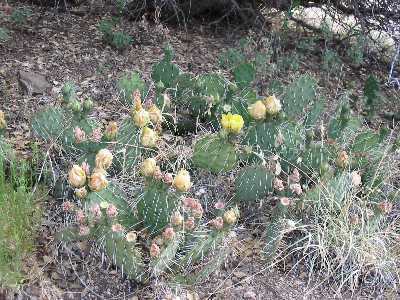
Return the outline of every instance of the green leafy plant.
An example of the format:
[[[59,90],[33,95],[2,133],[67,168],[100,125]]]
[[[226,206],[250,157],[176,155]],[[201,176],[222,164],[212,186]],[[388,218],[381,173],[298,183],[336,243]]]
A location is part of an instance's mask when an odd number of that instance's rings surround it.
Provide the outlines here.
[[[9,32],[6,28],[2,27],[0,27],[0,42],[6,42],[10,37]]]
[[[379,97],[380,93],[380,86],[378,80],[372,75],[370,75],[367,79],[364,86],[364,93],[366,109],[368,114],[368,117],[372,117],[376,112],[377,108],[377,101]]]
[[[9,18],[11,19],[9,20],[15,24],[20,26],[26,23],[28,17],[32,15],[32,11],[30,9],[24,8],[14,8]]]
[[[119,31],[115,29],[116,23],[111,21],[106,20],[102,20],[99,24],[97,29],[101,32],[103,36],[103,40],[114,48],[118,50],[123,50],[130,46],[133,42],[133,41],[132,37],[121,31]]]

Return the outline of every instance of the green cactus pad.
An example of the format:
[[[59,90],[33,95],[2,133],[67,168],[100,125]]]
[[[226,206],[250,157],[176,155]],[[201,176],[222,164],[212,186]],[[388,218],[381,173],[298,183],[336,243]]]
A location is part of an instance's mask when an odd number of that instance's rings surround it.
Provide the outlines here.
[[[88,211],[93,204],[99,204],[104,201],[109,203],[115,205],[118,211],[118,214],[115,219],[115,222],[117,222],[124,226],[125,228],[130,229],[134,228],[138,225],[139,221],[133,213],[133,211],[128,202],[126,196],[122,190],[117,186],[111,182],[110,182],[107,188],[99,192],[90,192],[84,202],[84,203]]]
[[[135,167],[137,163],[140,158],[142,151],[140,143],[140,130],[135,126],[130,118],[126,118],[123,122],[120,127],[115,146],[113,153],[114,155],[114,163],[117,169],[128,171]]]
[[[236,164],[237,160],[237,156],[235,146],[225,139],[217,135],[209,135],[197,141],[194,147],[194,151],[192,159],[194,164],[198,167],[208,170],[215,173],[228,171],[234,168]]]
[[[242,63],[233,69],[233,74],[235,81],[237,84],[239,88],[244,88],[250,86],[251,84],[254,80],[256,71],[254,67],[251,63]]]
[[[170,221],[171,213],[175,211],[179,203],[179,199],[176,194],[168,190],[169,186],[160,181],[150,180],[144,190],[144,193],[139,196],[137,207],[140,219],[143,220],[143,226],[152,234],[156,234],[163,230]]]
[[[173,53],[172,48],[165,48],[164,51],[164,58],[157,64],[152,66],[152,74],[151,74],[153,81],[157,83],[162,82],[165,88],[169,88],[173,87],[173,84],[175,80],[181,72],[178,66],[171,62],[173,58]]]
[[[119,267],[120,271],[124,274],[130,279],[135,280],[139,282],[143,282],[146,278],[144,268],[144,263],[140,252],[136,247],[135,249],[134,243],[127,242],[123,234],[109,231],[103,237],[105,251],[114,264]]]
[[[213,103],[215,104],[219,102],[224,96],[226,91],[226,87],[227,85],[224,78],[223,77],[219,75],[214,73],[212,73],[208,74],[200,75],[197,79],[197,87],[200,93],[200,94],[213,97]]]
[[[125,73],[118,81],[117,85],[121,96],[125,103],[130,104],[132,104],[132,95],[134,91],[139,90],[142,98],[143,98],[147,95],[148,89],[147,85],[137,72],[131,72],[129,73]]]
[[[235,183],[236,197],[239,201],[243,201],[247,202],[254,201],[264,198],[267,194],[273,191],[273,181],[274,175],[270,172],[263,166],[252,166],[244,169],[240,172],[236,178]]]
[[[156,277],[161,275],[165,271],[171,268],[175,261],[175,257],[179,248],[181,242],[182,242],[183,238],[182,234],[178,232],[172,240],[168,242],[166,246],[162,248],[161,252],[159,257],[152,259],[150,263],[150,267],[152,275]]]
[[[296,120],[302,117],[306,107],[312,105],[316,99],[316,83],[315,79],[308,75],[303,75],[290,85],[290,86],[286,88],[283,97],[283,111],[291,118]]]

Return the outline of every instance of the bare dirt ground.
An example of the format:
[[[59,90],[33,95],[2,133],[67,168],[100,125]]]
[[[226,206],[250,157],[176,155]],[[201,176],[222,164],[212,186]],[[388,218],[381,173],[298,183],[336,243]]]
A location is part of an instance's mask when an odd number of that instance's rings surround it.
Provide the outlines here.
[[[171,27],[168,32],[156,28],[154,24],[124,22],[123,28],[137,40],[134,45],[122,53],[105,46],[96,27],[100,18],[94,16],[82,17],[69,14],[59,14],[33,7],[34,14],[29,21],[32,26],[15,29],[9,42],[0,46],[0,110],[4,110],[9,117],[8,139],[22,155],[29,155],[32,138],[29,125],[32,114],[47,105],[56,105],[58,94],[63,84],[70,79],[80,86],[79,94],[91,96],[96,102],[96,114],[103,120],[114,119],[130,110],[118,102],[116,80],[126,71],[139,70],[144,79],[149,79],[152,65],[161,58],[163,41],[171,42],[176,54],[175,60],[183,69],[197,73],[215,70],[219,54],[247,33],[243,31],[214,33],[196,26],[187,31]],[[338,295],[324,285],[314,288],[314,284],[307,282],[305,273],[301,270],[294,270],[289,276],[276,268],[268,268],[261,255],[260,230],[256,224],[263,220],[249,220],[251,230],[244,230],[244,224],[239,230],[234,253],[222,270],[201,285],[185,289],[168,287],[162,278],[146,286],[140,286],[123,278],[98,252],[92,244],[83,243],[62,247],[54,241],[55,230],[65,222],[60,203],[49,197],[45,218],[40,235],[38,251],[27,263],[27,270],[31,279],[28,285],[17,294],[9,294],[8,299],[172,299],[169,294],[181,293],[181,299],[300,299],[364,298],[391,297],[387,295]],[[42,95],[25,94],[19,84],[17,75],[19,70],[32,71],[45,75],[52,87]]]

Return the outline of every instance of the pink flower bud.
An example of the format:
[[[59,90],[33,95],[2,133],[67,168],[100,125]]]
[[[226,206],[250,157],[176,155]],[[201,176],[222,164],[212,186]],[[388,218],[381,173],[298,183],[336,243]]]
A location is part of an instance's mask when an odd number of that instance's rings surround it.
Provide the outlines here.
[[[95,219],[100,219],[102,215],[100,205],[96,203],[97,204],[95,204],[91,207],[91,211]]]
[[[185,222],[184,224],[186,229],[190,231],[194,229],[195,225],[195,219],[193,217],[189,217]]]
[[[86,139],[86,135],[85,133],[81,128],[77,127],[74,129],[74,133],[75,141],[77,144],[84,142]]]
[[[98,143],[99,142],[101,141],[103,134],[101,130],[101,128],[97,128],[93,130],[91,136],[91,140]]]
[[[289,175],[289,181],[292,183],[299,183],[300,181],[300,174],[297,168],[295,168],[292,173],[293,174]]]
[[[72,211],[74,209],[74,205],[73,203],[69,201],[65,201],[62,206],[63,207],[63,211],[68,212]]]
[[[225,203],[224,203],[220,201],[216,202],[214,206],[216,210],[217,209],[224,209],[225,207]]]
[[[302,192],[302,188],[300,184],[296,183],[294,184],[292,184],[289,186],[290,190],[293,194],[300,195],[301,195],[303,191]]]
[[[284,190],[284,186],[283,181],[278,178],[275,178],[273,182],[273,188],[277,191],[282,191]]]
[[[121,224],[117,223],[115,224],[113,224],[111,228],[113,232],[123,232],[124,230],[124,228]]]
[[[171,227],[169,227],[165,229],[163,233],[163,238],[168,241],[172,240],[175,236],[175,232],[173,228]]]
[[[82,236],[87,236],[90,232],[90,228],[87,226],[82,225],[80,226],[79,227],[79,235]]]
[[[216,217],[216,218],[210,221],[210,225],[215,229],[220,230],[222,229],[224,225],[224,221],[222,217]]]
[[[110,204],[107,209],[106,212],[108,217],[110,218],[114,218],[118,215],[118,211],[115,205],[111,204]]]
[[[170,173],[165,173],[163,177],[164,184],[165,183],[170,185],[171,183],[172,185],[173,179],[173,175]]]
[[[82,211],[81,209],[77,211],[76,214],[76,218],[77,222],[81,224],[85,221],[86,217],[86,216],[83,211],[83,209]]]
[[[392,211],[393,205],[391,202],[383,201],[378,204],[378,207],[381,212],[381,213],[385,214],[389,214]]]
[[[85,161],[81,164],[81,167],[84,171],[87,177],[88,176],[90,175],[90,168],[89,164]]]
[[[158,245],[154,242],[151,244],[150,251],[150,257],[155,258],[159,256],[160,254],[160,249]]]

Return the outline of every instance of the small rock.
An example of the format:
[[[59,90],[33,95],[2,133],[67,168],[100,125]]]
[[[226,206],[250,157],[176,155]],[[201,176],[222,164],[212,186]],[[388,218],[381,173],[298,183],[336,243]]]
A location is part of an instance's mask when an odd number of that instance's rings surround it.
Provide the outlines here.
[[[33,72],[19,71],[18,76],[19,74],[19,81],[21,85],[25,92],[29,95],[41,94],[51,87],[51,86],[47,81],[45,77],[45,76]]]

